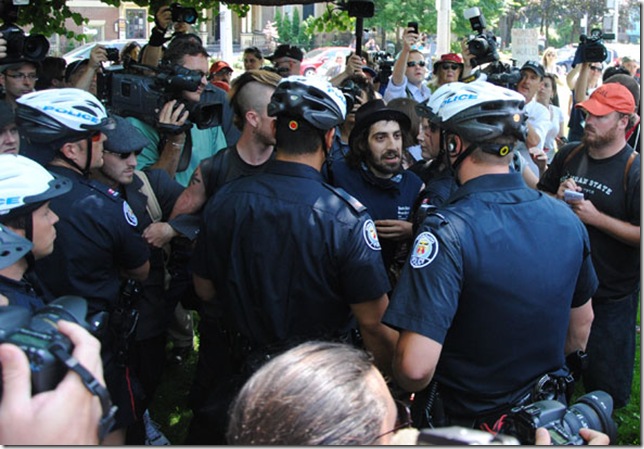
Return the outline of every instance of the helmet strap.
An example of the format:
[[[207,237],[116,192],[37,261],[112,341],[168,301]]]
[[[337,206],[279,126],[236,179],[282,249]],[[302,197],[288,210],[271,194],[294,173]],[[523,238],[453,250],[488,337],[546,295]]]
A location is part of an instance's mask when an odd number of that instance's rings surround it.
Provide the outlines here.
[[[472,153],[477,146],[476,144],[470,144],[468,147],[457,156],[455,161],[451,164],[454,171],[455,174],[457,170],[457,169],[464,159]]]
[[[25,219],[25,238],[33,243],[33,211],[26,214]],[[27,270],[31,270],[34,266],[35,262],[35,258],[33,253],[33,249],[24,256],[27,263]]]
[[[87,157],[84,169],[83,167],[82,167],[73,160],[67,156],[59,150],[58,153],[58,157],[62,159],[74,167],[81,172],[84,177],[88,177],[89,175],[90,168],[92,156],[92,140],[90,136],[86,140],[88,146],[87,149]]]

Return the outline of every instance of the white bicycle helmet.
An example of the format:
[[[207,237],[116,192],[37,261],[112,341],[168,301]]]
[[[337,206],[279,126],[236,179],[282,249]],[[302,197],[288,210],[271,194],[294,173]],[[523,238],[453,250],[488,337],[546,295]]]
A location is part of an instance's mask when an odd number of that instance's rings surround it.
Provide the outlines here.
[[[90,137],[93,134],[113,125],[103,104],[92,94],[84,90],[73,88],[63,88],[61,89],[50,89],[26,94],[17,99],[16,122],[19,127],[20,133],[34,143],[75,141]]]
[[[504,135],[513,136],[520,140],[525,140],[527,129],[525,122],[527,118],[524,111],[525,98],[517,92],[482,81],[477,81],[470,83],[451,83],[443,86],[446,90],[440,93],[440,103],[437,113],[440,120],[437,124],[444,130],[454,133],[473,143],[482,143]]]
[[[325,131],[333,128],[344,121],[346,116],[346,101],[341,91],[326,81],[316,77],[291,76],[281,80],[271,98],[267,111],[269,116],[278,116],[283,115],[296,118],[302,118],[314,128]]]
[[[2,154],[0,158],[0,221],[4,222],[19,216],[29,214],[46,202],[69,191],[73,183],[67,178],[52,174],[39,164],[32,160],[23,156],[11,154]]]
[[[417,115],[428,119],[435,124],[440,124],[440,118],[438,114],[439,109],[444,100],[458,90],[466,85],[466,83],[458,82],[453,82],[444,84],[431,94],[430,98],[424,102],[417,104],[415,108]]]

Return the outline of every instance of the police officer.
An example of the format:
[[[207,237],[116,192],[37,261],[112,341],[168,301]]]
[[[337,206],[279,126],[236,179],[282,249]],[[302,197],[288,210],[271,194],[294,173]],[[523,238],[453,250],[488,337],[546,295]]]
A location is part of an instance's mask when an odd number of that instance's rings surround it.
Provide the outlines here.
[[[546,398],[533,387],[541,381],[553,388],[555,399],[565,400],[566,376],[565,355],[585,347],[593,315],[590,298],[597,288],[598,282],[590,257],[588,236],[582,224],[564,204],[526,186],[519,173],[510,173],[508,165],[514,144],[525,136],[524,98],[517,93],[485,83],[475,82],[466,85],[455,84],[438,111],[441,123],[442,141],[461,186],[442,207],[428,214],[420,229],[383,321],[401,331],[394,359],[394,376],[406,391],[417,392],[426,388],[432,379],[436,381],[448,420],[445,424],[477,427],[485,423],[491,426],[511,406]]]
[[[276,117],[276,159],[261,173],[226,183],[205,207],[203,227],[199,234],[193,261],[195,287],[199,296],[206,301],[218,301],[223,311],[222,321],[230,324],[231,335],[238,335],[236,348],[248,348],[246,353],[236,352],[250,370],[252,364],[303,340],[344,338],[351,325],[351,315],[356,318],[366,347],[373,352],[381,367],[387,370],[397,334],[379,322],[388,302],[386,293],[390,287],[380,259],[380,246],[373,222],[362,205],[350,196],[325,184],[319,171],[331,146],[335,126],[345,119],[346,106],[342,94],[325,81],[295,76],[281,80],[268,106],[268,115]],[[226,403],[222,421],[212,423],[211,429],[225,424]]]
[[[58,222],[58,217],[49,207],[50,200],[66,193],[71,189],[71,181],[66,178],[51,174],[36,162],[19,155],[5,154],[0,156],[0,223],[27,239],[31,243],[30,248],[22,257],[0,270],[0,291],[8,300],[8,305],[20,305],[28,308],[33,312],[43,306],[47,293],[43,289],[33,271],[34,261],[47,256],[53,251],[56,234],[54,224]]]
[[[149,251],[146,243],[136,231],[137,218],[119,193],[87,177],[90,170],[103,164],[103,143],[106,137],[102,131],[113,124],[101,103],[90,93],[77,89],[67,88],[35,92],[20,97],[15,117],[21,133],[50,157],[49,170],[72,180],[72,188],[66,196],[54,198],[49,206],[60,218],[57,228],[57,241],[53,253],[36,263],[36,273],[55,297],[68,294],[82,296],[88,300],[88,313],[106,312],[113,315],[118,305],[121,275],[137,280],[145,280],[149,270]],[[136,379],[131,378],[115,355],[121,348],[115,341],[123,342],[128,330],[112,328],[102,338],[105,377],[112,399],[119,407],[114,431],[105,441],[110,445],[124,442],[124,428],[136,419],[134,407]]]

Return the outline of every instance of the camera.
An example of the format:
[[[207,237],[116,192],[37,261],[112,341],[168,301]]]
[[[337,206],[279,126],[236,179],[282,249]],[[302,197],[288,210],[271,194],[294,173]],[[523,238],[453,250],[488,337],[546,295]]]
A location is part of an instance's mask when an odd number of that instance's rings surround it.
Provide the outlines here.
[[[10,306],[0,307],[0,342],[13,344],[19,346],[25,353],[29,359],[31,371],[32,395],[54,389],[69,370],[53,353],[54,348],[62,349],[66,354],[71,354],[73,345],[69,338],[58,331],[56,324],[61,319],[77,323],[81,325],[96,335],[98,329],[104,325],[104,319],[93,320],[91,325],[86,322],[87,304],[83,298],[76,296],[63,296],[50,303],[32,315],[29,309],[19,306]]]
[[[388,53],[383,51],[373,52],[372,57],[373,61],[378,65],[378,73],[376,79],[376,81],[383,85],[387,84],[391,75],[393,71],[393,67],[395,62],[390,53]]]
[[[173,3],[170,5],[170,9],[173,22],[184,22],[190,24],[194,24],[197,19],[197,12],[195,8],[191,8],[183,7],[178,3]]]
[[[587,428],[603,432],[609,436],[611,443],[616,442],[616,425],[611,416],[613,409],[613,401],[611,396],[606,392],[598,390],[579,397],[577,402],[568,408],[562,403],[552,400],[545,400],[512,409],[505,419],[500,433],[515,436],[521,444],[534,445],[536,428],[543,427],[547,429],[551,437],[552,445],[582,445],[586,443],[579,434],[580,429]]]
[[[37,34],[26,36],[22,29],[11,23],[5,23],[0,29],[2,36],[7,42],[6,58],[0,60],[1,64],[8,64],[26,61],[35,62],[41,62],[46,56],[50,47],[49,43],[45,36]]]
[[[117,48],[111,47],[107,47],[105,48],[106,52],[106,55],[108,60],[114,62],[118,62],[119,60],[119,51]]]
[[[468,40],[467,45],[469,52],[475,57],[471,59],[472,68],[482,64],[499,60],[496,38],[490,31],[485,30],[486,24],[485,18],[480,12],[479,8],[474,7],[464,11],[465,18],[469,20],[473,31],[479,34]]]
[[[97,95],[110,111],[118,115],[135,117],[152,126],[157,127],[157,112],[169,101],[173,99],[180,100],[182,91],[197,91],[201,83],[202,76],[201,72],[190,70],[178,65],[170,66],[162,65],[157,68],[128,61],[125,67],[107,68],[97,82]],[[189,114],[186,124],[187,129],[194,123],[200,130],[221,124],[222,103],[188,102],[182,101]],[[152,75],[142,74],[145,72],[153,72]]]
[[[500,61],[494,61],[482,70],[487,76],[487,81],[498,86],[507,88],[515,91],[517,85],[521,79],[520,69],[516,66],[507,64]]]
[[[590,36],[580,35],[580,42],[581,62],[601,62],[605,61],[608,55],[606,48],[604,44],[604,39],[615,39],[615,34],[605,34],[599,29],[593,29]]]

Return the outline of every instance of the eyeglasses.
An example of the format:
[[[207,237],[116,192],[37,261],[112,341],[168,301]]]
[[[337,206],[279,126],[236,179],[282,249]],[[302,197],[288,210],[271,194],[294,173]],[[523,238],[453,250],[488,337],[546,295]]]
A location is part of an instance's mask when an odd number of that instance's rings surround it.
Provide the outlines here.
[[[600,72],[602,72],[602,68],[600,67],[594,66],[590,66],[590,70]]]
[[[411,412],[407,404],[400,400],[396,399],[394,401],[396,406],[397,414],[396,422],[394,428],[388,431],[378,435],[374,440],[374,442],[378,441],[382,437],[396,432],[401,429],[411,427],[413,423],[411,416]]]
[[[407,63],[407,67],[412,68],[410,67],[414,67],[417,65],[421,67],[425,67],[426,63],[426,62],[422,60],[420,61],[408,61]]]
[[[104,153],[106,153],[118,156],[120,159],[124,160],[129,159],[131,155],[138,156],[141,152],[141,150],[128,152],[129,153],[120,153],[114,152],[107,150],[103,150]]]
[[[27,79],[31,81],[35,81],[39,80],[37,74],[27,74],[19,72],[20,73],[14,74],[10,74],[8,73],[4,75],[6,76],[13,79],[18,79],[22,81],[24,81]]]
[[[459,69],[460,67],[459,65],[455,64],[449,64],[443,63],[439,66],[444,70],[453,70],[455,71]]]

